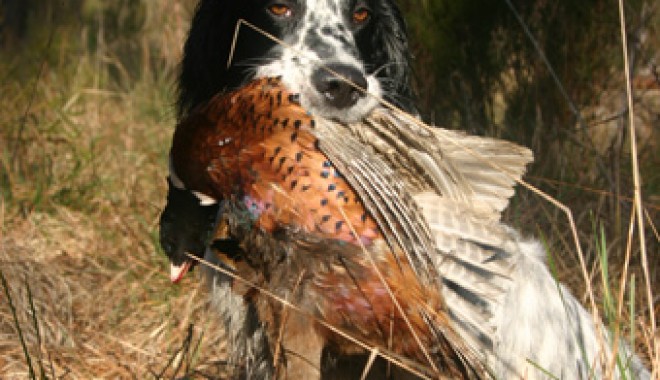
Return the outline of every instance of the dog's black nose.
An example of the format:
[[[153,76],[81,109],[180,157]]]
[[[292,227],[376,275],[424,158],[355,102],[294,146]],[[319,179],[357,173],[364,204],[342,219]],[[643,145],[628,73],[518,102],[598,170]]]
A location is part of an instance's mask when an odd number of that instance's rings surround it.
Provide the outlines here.
[[[336,108],[341,109],[349,107],[355,104],[360,98],[364,96],[364,92],[353,86],[356,86],[366,91],[368,85],[367,80],[361,71],[354,67],[341,64],[331,64],[326,66],[318,68],[312,76],[312,83],[325,99],[326,103]],[[348,82],[334,74],[335,73],[349,81]]]

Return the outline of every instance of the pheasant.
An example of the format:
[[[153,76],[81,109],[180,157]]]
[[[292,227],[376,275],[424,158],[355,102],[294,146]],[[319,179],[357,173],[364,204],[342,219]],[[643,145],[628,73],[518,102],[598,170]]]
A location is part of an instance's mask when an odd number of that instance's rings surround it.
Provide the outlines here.
[[[217,224],[225,238],[239,243],[223,260],[240,276],[296,306],[295,312],[265,293],[236,285],[234,290],[254,304],[267,329],[272,352],[285,351],[283,373],[286,378],[317,378],[322,348],[332,346],[346,352],[356,351],[355,342],[347,339],[346,334],[427,376],[457,378],[488,378],[488,371],[479,353],[489,349],[490,308],[497,302],[510,264],[501,257],[511,243],[507,229],[497,222],[513,191],[512,186],[532,157],[528,150],[508,143],[428,127],[390,109],[379,109],[360,123],[341,123],[309,115],[276,78],[262,78],[232,93],[219,95],[178,123],[170,152],[173,185],[193,192],[204,205],[221,201]],[[172,278],[178,280],[189,265],[173,265]],[[476,151],[490,158],[492,166],[484,165]]]

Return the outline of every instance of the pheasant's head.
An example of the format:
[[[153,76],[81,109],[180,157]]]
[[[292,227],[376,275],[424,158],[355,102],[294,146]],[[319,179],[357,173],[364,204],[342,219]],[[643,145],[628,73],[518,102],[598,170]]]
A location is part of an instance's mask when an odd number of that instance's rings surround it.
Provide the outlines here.
[[[188,190],[177,188],[168,177],[168,195],[167,204],[161,215],[160,222],[160,245],[169,258],[171,265],[171,281],[176,283],[182,279],[186,272],[193,268],[196,262],[187,256],[186,252],[199,257],[203,257],[208,236],[213,225],[218,209],[218,205],[201,206],[198,198]]]

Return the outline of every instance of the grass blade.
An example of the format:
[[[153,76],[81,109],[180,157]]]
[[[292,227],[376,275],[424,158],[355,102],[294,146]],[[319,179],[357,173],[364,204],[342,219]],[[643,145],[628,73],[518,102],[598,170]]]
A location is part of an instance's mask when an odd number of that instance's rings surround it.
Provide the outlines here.
[[[25,356],[28,368],[29,374],[29,378],[33,380],[36,378],[29,351],[23,335],[21,326],[17,316],[16,309],[13,303],[10,292],[8,284],[4,275],[2,271],[0,271],[0,280],[2,284],[4,292],[7,298],[8,303],[11,310],[14,322],[17,329],[19,340]]]

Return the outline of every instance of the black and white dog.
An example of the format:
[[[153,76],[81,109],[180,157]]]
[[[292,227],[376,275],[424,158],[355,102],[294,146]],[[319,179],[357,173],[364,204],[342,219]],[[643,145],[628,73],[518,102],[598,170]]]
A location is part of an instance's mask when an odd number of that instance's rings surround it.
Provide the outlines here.
[[[313,114],[345,121],[359,120],[379,105],[379,99],[383,99],[408,112],[414,113],[409,84],[408,46],[404,24],[398,9],[391,0],[200,0],[186,44],[179,82],[178,118],[183,118],[195,107],[206,102],[215,94],[237,88],[255,78],[278,76],[292,92],[300,94],[300,103]],[[602,363],[607,363],[611,356],[606,334],[599,334],[600,324],[594,324],[590,315],[564,287],[557,285],[543,261],[544,251],[539,243],[522,239],[511,230],[512,249],[500,258],[513,267],[504,296],[497,303],[487,305],[494,316],[492,322],[491,349],[482,355],[496,378],[551,378],[547,374],[566,379],[602,378]],[[173,263],[173,281],[177,281],[191,264],[184,251],[204,256],[207,236],[218,206],[201,206],[197,198],[176,186],[176,178],[171,178],[167,205],[161,217],[161,244]],[[230,292],[228,280],[217,274],[211,274],[213,300],[227,327],[231,348],[230,362],[243,364],[242,376],[257,379],[272,377],[272,361],[264,333],[250,306]],[[651,377],[635,356],[623,345],[619,350],[621,363],[612,376],[619,377],[625,372],[629,377],[646,379]],[[335,374],[328,377],[346,378]]]

